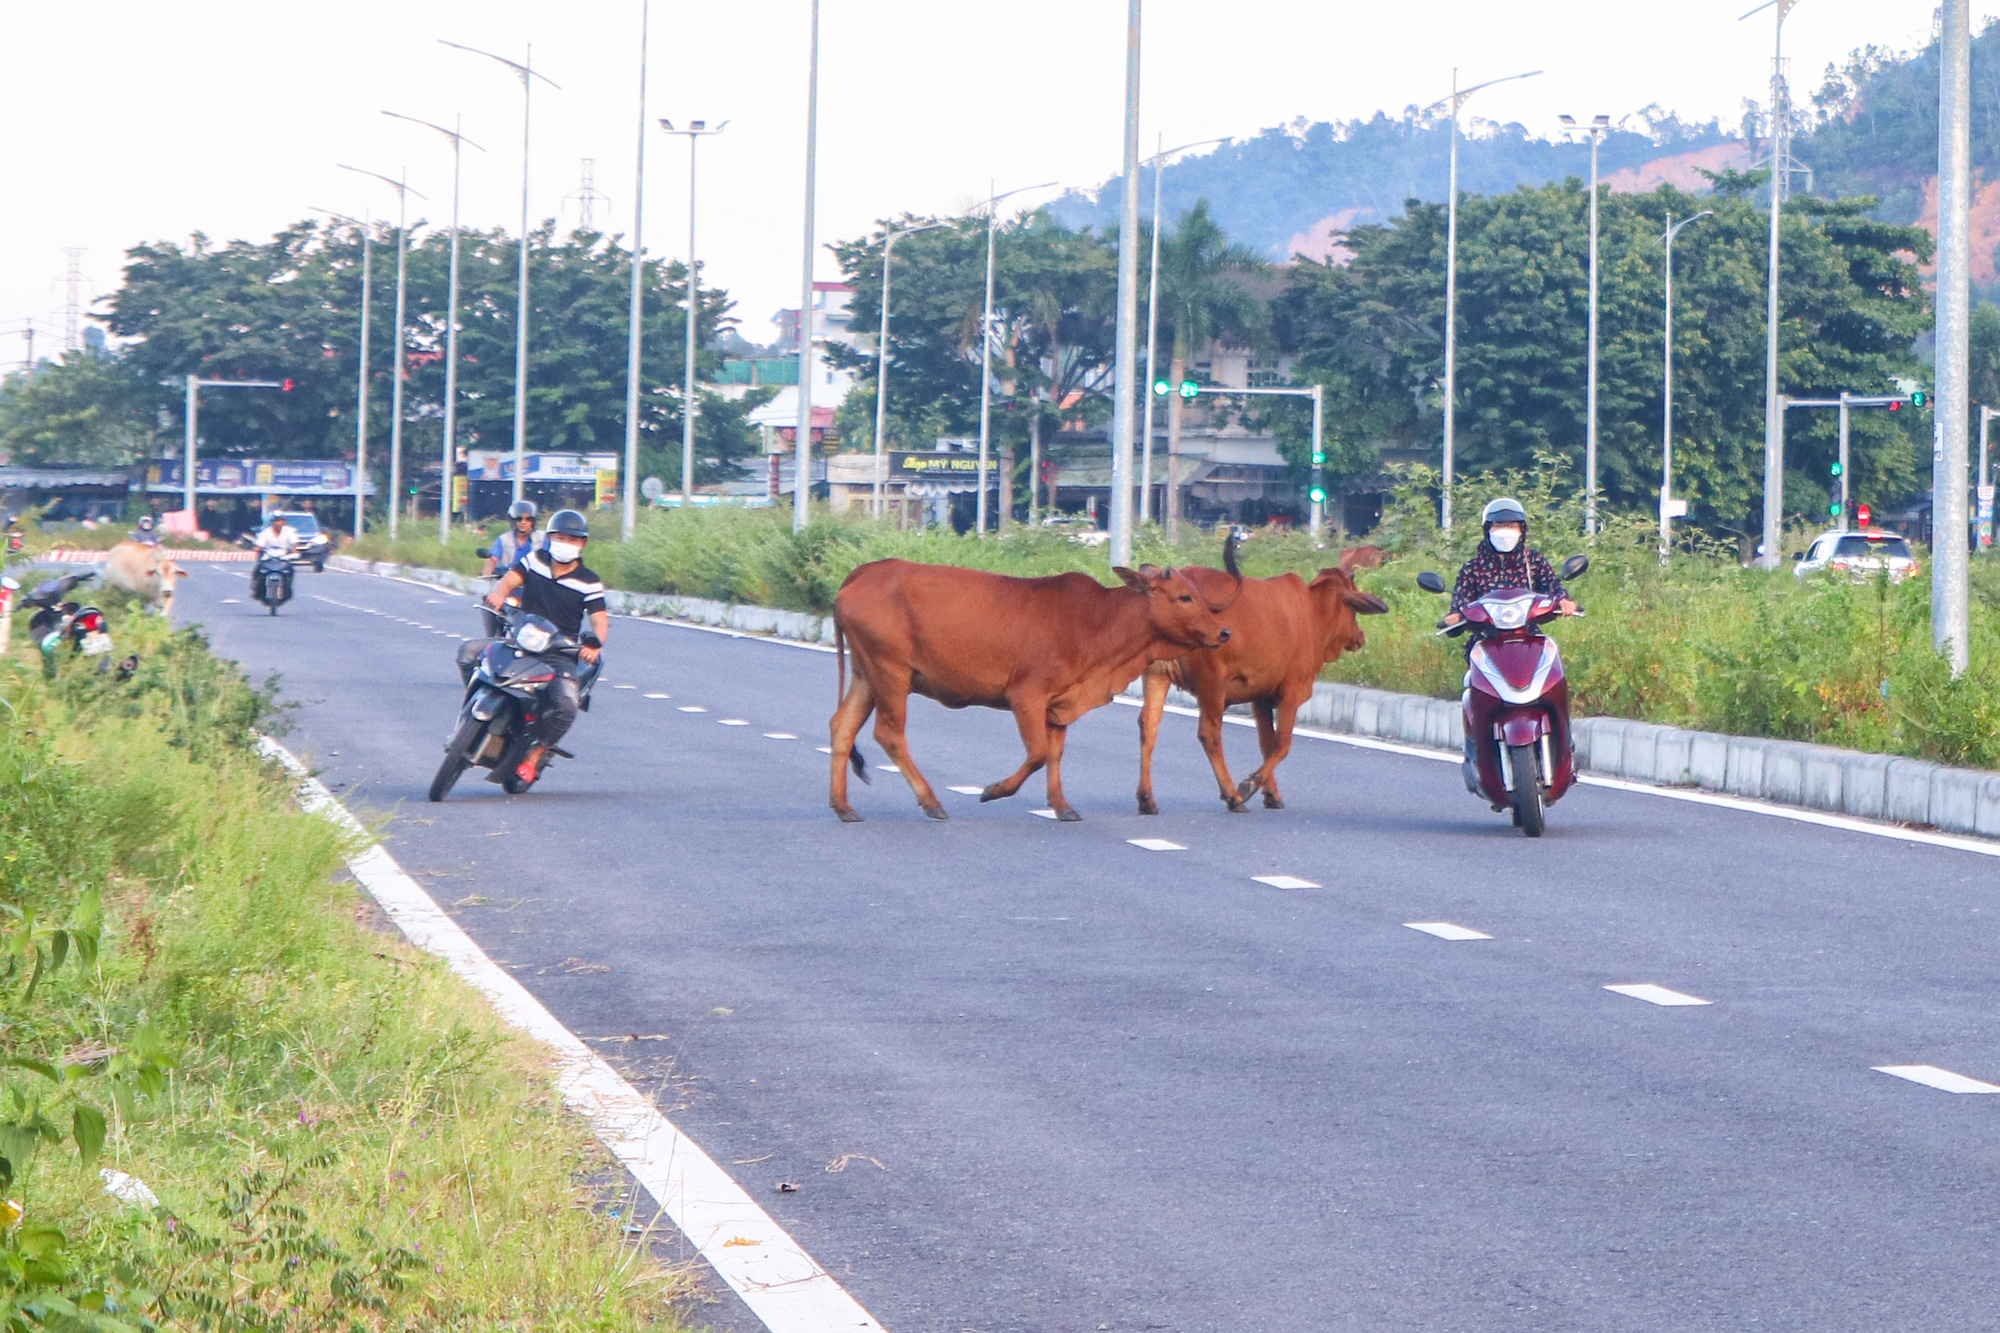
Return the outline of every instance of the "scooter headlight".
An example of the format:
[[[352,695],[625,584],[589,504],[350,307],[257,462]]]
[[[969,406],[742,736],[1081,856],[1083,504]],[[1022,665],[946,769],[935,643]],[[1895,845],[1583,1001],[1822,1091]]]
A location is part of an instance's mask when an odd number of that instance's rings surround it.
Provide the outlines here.
[[[522,650],[532,654],[539,654],[545,652],[551,644],[553,636],[547,628],[534,624],[524,624],[517,628],[515,634],[515,641]]]
[[[1524,627],[1529,617],[1531,598],[1514,598],[1489,604],[1489,615],[1495,627],[1502,630],[1512,630]]]

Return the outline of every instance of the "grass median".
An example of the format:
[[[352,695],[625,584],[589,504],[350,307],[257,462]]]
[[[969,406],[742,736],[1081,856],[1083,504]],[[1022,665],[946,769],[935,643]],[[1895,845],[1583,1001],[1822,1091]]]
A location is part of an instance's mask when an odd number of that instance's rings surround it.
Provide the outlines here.
[[[678,1330],[690,1279],[653,1261],[642,1237],[627,1236],[599,1181],[617,1179],[612,1162],[553,1093],[543,1050],[506,1030],[445,966],[370,925],[372,906],[336,877],[350,848],[337,826],[294,809],[287,781],[253,751],[253,735],[278,721],[271,697],[210,654],[200,636],[146,615],[114,614],[118,652],[142,655],[129,680],[74,658],[47,679],[19,629],[0,667],[0,1151],[0,1329],[403,1330]]]

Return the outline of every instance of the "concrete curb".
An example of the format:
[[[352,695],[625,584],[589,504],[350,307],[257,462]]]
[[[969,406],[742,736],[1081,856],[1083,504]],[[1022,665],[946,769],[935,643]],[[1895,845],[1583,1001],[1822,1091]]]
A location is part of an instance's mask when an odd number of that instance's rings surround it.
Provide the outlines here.
[[[2000,774],[1792,741],[1707,733],[1618,718],[1578,718],[1574,728],[1579,769],[1589,774],[1658,786],[1682,786],[1860,818],[1933,827],[1945,832],[2000,838]],[[1297,716],[1301,725],[1451,752],[1462,751],[1464,736],[1460,703],[1334,682],[1320,682]],[[606,599],[621,614],[661,617],[821,644],[834,643],[831,617],[696,598],[613,592]],[[483,592],[486,581],[445,571],[362,561],[336,554],[327,564],[351,572],[405,577],[463,592]],[[1171,702],[1196,707],[1194,698],[1175,690]],[[1127,697],[1143,696],[1141,681],[1126,689]]]

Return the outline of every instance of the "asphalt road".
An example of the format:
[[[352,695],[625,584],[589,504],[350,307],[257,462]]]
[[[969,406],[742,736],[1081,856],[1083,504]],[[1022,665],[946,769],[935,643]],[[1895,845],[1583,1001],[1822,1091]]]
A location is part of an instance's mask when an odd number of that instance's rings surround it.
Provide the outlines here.
[[[1226,813],[1186,719],[1169,716],[1156,760],[1161,816],[1135,815],[1136,710],[1114,704],[1072,729],[1064,780],[1083,824],[1038,819],[1039,777],[1008,803],[941,792],[1011,772],[1020,746],[1006,715],[912,704],[911,749],[953,810],[951,823],[928,822],[893,772],[856,794],[865,823],[842,826],[826,807],[825,730],[836,688],[830,654],[656,623],[616,620],[605,681],[567,743],[579,756],[518,799],[470,775],[441,807],[423,800],[459,698],[451,635],[477,632],[468,598],[366,575],[300,575],[297,600],[274,620],[247,599],[237,572],[206,567],[184,582],[180,611],[256,677],[275,669],[300,712],[289,741],[362,816],[384,815],[392,853],[563,1021],[612,1056],[895,1333],[1066,1333],[1070,1330],[1985,1330],[2000,1325],[2000,1096],[1952,1095],[1871,1069],[1923,1063],[2000,1083],[2000,864],[1988,857],[1640,794],[1582,786],[1551,811],[1549,836],[1529,842],[1465,794],[1454,765],[1302,739],[1282,774],[1290,810]],[[1713,1003],[1661,1008],[1604,987],[1647,982]],[[1493,938],[1450,942],[1405,926],[1451,922]],[[1252,733],[1231,726],[1226,741],[1246,769]],[[1324,887],[1273,888],[1258,875],[1290,875]]]

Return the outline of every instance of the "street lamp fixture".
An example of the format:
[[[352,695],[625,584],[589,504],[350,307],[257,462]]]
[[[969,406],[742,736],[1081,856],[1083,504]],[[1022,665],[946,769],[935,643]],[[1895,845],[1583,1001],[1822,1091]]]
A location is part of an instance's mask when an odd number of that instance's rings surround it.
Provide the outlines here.
[[[670,120],[662,118],[659,123],[666,133],[687,138],[690,150],[689,227],[687,270],[687,312],[683,395],[682,504],[684,511],[692,506],[694,431],[696,411],[695,381],[699,315],[698,292],[698,270],[695,252],[696,232],[696,149],[699,138],[721,133],[729,122],[725,121],[711,129],[704,120],[691,120],[685,129],[677,129]]]
[[[893,245],[897,239],[947,225],[944,221],[935,221],[917,226],[889,231],[884,239],[880,321],[878,348],[877,397],[874,442],[873,516],[879,519],[884,515],[885,501],[884,487],[886,384],[890,322],[890,276]]]
[[[1593,536],[1597,531],[1598,419],[1599,237],[1599,152],[1602,140],[1612,129],[1610,116],[1602,114],[1595,116],[1588,125],[1582,126],[1571,116],[1564,114],[1558,118],[1568,132],[1581,131],[1589,136],[1591,153],[1589,188],[1588,255],[1588,296],[1586,378],[1586,434],[1585,533]]]
[[[1494,79],[1462,90],[1457,86],[1458,72],[1454,67],[1452,92],[1426,110],[1448,105],[1450,120],[1444,375],[1440,526],[1447,531],[1452,527],[1452,491],[1455,461],[1456,249],[1458,206],[1458,117],[1464,102],[1474,93],[1494,85],[1539,76],[1540,70]]]
[[[468,145],[483,153],[485,149],[462,135],[462,117],[456,117],[453,130],[418,118],[384,110],[384,115],[428,128],[442,135],[451,143],[453,155],[453,192],[449,242],[448,302],[440,494],[439,536],[441,546],[448,544],[457,437],[456,422],[458,303],[460,280],[459,249],[459,226],[461,147]]]
[[[363,251],[357,402],[354,536],[359,539],[364,533],[364,494],[366,471],[367,423],[369,392],[369,354],[372,294],[372,222],[355,218],[323,207],[313,206],[313,210],[359,229],[362,237]]]
[[[395,178],[343,164],[339,168],[377,179],[397,191],[399,210],[397,229],[397,272],[395,306],[395,356],[392,392],[391,453],[388,516],[390,540],[397,537],[400,499],[401,438],[403,422],[404,373],[407,348],[405,332],[407,259],[406,203],[408,195],[415,194],[421,199],[426,197],[407,186],[406,176]]]
[[[1170,158],[1192,149],[1231,142],[1227,136],[1182,145],[1174,149],[1158,151],[1147,163],[1153,168],[1154,182],[1148,296],[1146,375],[1140,394],[1143,402],[1142,453],[1139,482],[1138,521],[1143,524],[1149,519],[1153,464],[1153,435],[1152,386],[1155,382],[1161,222],[1161,186],[1164,167]],[[1156,143],[1163,143],[1163,135]]]
[[[985,536],[987,510],[986,483],[989,461],[992,339],[997,221],[997,203],[1018,194],[1053,187],[1057,182],[1048,182],[991,195],[981,206],[987,210],[987,237],[981,347],[981,385],[978,476],[975,529],[976,535]]]

